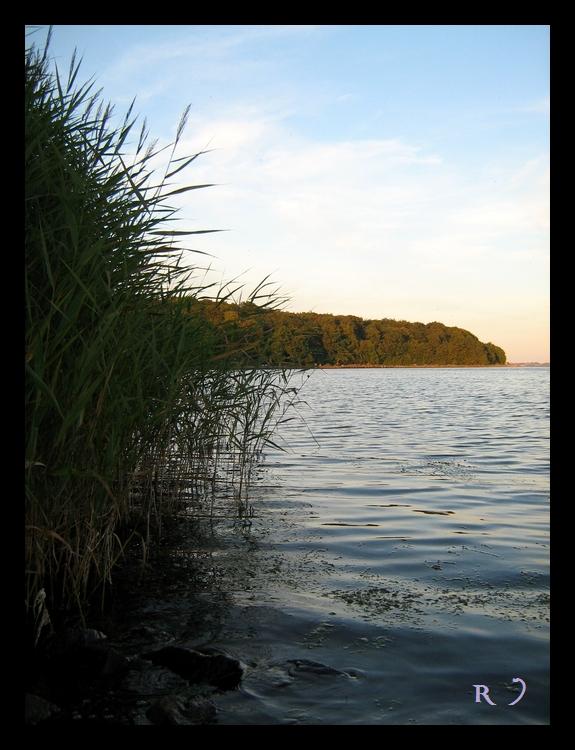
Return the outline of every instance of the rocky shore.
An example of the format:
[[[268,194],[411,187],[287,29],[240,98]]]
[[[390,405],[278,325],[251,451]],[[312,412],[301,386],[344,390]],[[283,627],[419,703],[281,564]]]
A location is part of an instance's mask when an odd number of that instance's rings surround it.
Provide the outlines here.
[[[187,725],[212,723],[216,716],[216,708],[210,697],[215,691],[234,690],[241,681],[244,669],[239,660],[215,648],[192,649],[182,645],[172,645],[138,655],[127,656],[110,644],[105,634],[92,628],[63,633],[52,643],[34,692],[25,693],[25,724],[36,725],[51,722],[83,722],[132,725]],[[152,639],[161,637],[160,633],[144,628],[140,634]]]
[[[25,720],[27,725],[78,723],[129,725],[193,725],[214,723],[217,719],[213,696],[219,692],[238,689],[246,667],[236,656],[210,645],[210,620],[214,612],[195,606],[182,617],[187,608],[178,606],[192,593],[206,586],[200,571],[189,563],[179,563],[177,552],[186,538],[198,531],[192,519],[179,519],[164,537],[151,564],[143,568],[140,562],[134,559],[126,561],[115,577],[110,599],[105,610],[92,616],[89,627],[62,625],[48,634],[29,656],[26,675]]]

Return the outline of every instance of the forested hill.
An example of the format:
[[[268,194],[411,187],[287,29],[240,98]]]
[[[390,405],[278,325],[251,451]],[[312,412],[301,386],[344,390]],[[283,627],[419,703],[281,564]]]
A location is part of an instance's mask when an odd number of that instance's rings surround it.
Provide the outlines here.
[[[435,322],[426,324],[389,319],[367,320],[355,316],[324,314],[310,312],[294,313],[260,307],[251,303],[233,304],[203,300],[196,302],[189,310],[207,323],[216,336],[225,338],[227,347],[232,340],[237,341],[237,351],[244,353],[253,363],[286,366],[337,365],[423,366],[428,365],[494,365],[506,363],[505,351],[491,343],[483,343],[469,331]]]

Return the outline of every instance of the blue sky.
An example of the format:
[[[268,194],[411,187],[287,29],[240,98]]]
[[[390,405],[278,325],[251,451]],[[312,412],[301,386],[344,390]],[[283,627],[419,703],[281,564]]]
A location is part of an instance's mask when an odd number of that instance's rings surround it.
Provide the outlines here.
[[[182,183],[209,182],[218,186],[182,195],[179,228],[230,230],[200,237],[193,247],[212,253],[212,277],[223,282],[240,275],[247,292],[269,273],[289,299],[288,309],[454,324],[504,348],[510,361],[549,361],[549,27],[524,25],[506,26],[54,26],[50,53],[62,71],[67,71],[74,47],[83,59],[79,79],[92,77],[120,118],[136,95],[135,111],[147,119],[150,135],[162,144],[172,141],[183,109],[191,103],[189,120],[177,155],[213,148],[181,175]],[[41,43],[45,28],[34,36]]]

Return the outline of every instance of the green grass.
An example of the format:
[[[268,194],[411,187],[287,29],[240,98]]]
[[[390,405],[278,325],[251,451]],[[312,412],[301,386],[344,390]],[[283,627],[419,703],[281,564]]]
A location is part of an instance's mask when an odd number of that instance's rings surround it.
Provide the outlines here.
[[[77,85],[79,65],[73,58],[66,79],[48,72],[48,44],[42,52],[31,46],[25,58],[26,344],[25,355],[26,411],[26,606],[29,613],[46,592],[48,607],[83,614],[88,601],[104,591],[131,531],[137,528],[145,551],[164,514],[172,512],[192,493],[206,496],[224,482],[231,488],[238,515],[248,512],[248,492],[254,464],[273,432],[292,393],[287,372],[249,366],[249,341],[227,340],[193,310],[201,298],[209,295],[198,266],[189,266],[190,252],[174,246],[174,241],[194,232],[173,229],[175,210],[169,205],[169,197],[208,186],[167,181],[177,176],[179,180],[202,153],[175,158],[188,113],[184,111],[163,177],[158,178],[151,166],[156,146],[148,145],[145,124],[139,130],[131,158],[127,156],[136,121],[130,108],[121,126],[111,127],[111,110],[89,84]],[[251,296],[265,307],[278,304],[274,293],[265,293],[265,282]],[[229,288],[217,291],[216,299],[229,299]]]

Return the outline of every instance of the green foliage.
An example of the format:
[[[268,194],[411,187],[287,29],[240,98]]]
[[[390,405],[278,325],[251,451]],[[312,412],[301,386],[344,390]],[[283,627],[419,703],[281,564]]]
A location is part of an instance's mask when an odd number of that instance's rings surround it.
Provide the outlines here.
[[[291,313],[279,310],[268,311],[252,305],[216,306],[205,304],[201,312],[209,322],[227,320],[230,337],[235,331],[249,328],[251,361],[256,364],[282,365],[296,367],[306,367],[316,365],[410,366],[443,365],[481,365],[506,364],[505,351],[491,343],[483,344],[471,332],[455,327],[448,327],[438,322],[426,324],[386,319],[378,320],[364,320],[358,317],[310,313]]]
[[[151,527],[160,528],[162,514],[177,507],[183,497],[206,495],[225,484],[240,513],[245,511],[253,462],[273,432],[289,377],[281,370],[258,372],[236,366],[240,353],[244,362],[250,347],[250,330],[214,324],[198,313],[207,290],[194,280],[195,269],[183,263],[183,250],[173,247],[174,238],[195,232],[175,231],[167,223],[176,212],[165,201],[171,195],[206,186],[194,184],[175,188],[166,179],[183,172],[200,154],[175,159],[175,149],[183,131],[188,110],[182,116],[164,177],[158,180],[149,162],[158,153],[149,145],[144,123],[132,159],[125,154],[135,121],[129,110],[120,128],[110,127],[111,107],[103,107],[90,85],[76,86],[78,66],[73,59],[66,82],[48,72],[47,47],[42,54],[31,46],[25,56],[25,111],[26,487],[26,600],[29,608],[44,588],[51,606],[82,609],[93,591],[102,591],[128,537],[121,530],[139,528],[144,552],[149,544]],[[272,307],[277,301],[262,283],[252,296]],[[218,305],[229,293],[219,290]]]
[[[282,312],[266,278],[243,304],[230,303],[235,290],[224,286],[213,299],[183,255],[190,252],[173,245],[183,237],[210,230],[175,230],[170,223],[176,212],[166,201],[171,196],[207,187],[204,183],[181,186],[168,180],[185,172],[203,152],[178,158],[174,154],[186,123],[187,108],[180,122],[163,177],[158,178],[150,164],[159,151],[147,143],[145,122],[128,159],[127,152],[136,120],[130,107],[120,127],[111,128],[111,110],[89,84],[76,85],[79,66],[73,58],[65,81],[48,71],[47,48],[41,53],[31,46],[25,55],[25,195],[26,591],[28,610],[47,595],[48,606],[82,611],[94,591],[102,592],[128,539],[139,533],[145,555],[153,528],[160,529],[163,515],[194,499],[227,492],[241,516],[249,511],[248,490],[255,462],[296,393],[289,383],[289,369],[324,364],[503,364],[505,352],[461,329],[386,320],[366,321],[356,317]]]

